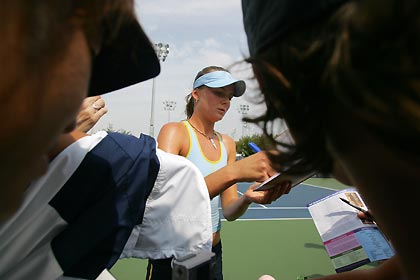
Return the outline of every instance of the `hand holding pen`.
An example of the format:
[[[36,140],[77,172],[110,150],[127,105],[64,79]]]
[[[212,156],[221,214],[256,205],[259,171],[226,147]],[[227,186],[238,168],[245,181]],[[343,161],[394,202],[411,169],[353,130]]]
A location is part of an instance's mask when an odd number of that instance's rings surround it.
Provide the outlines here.
[[[262,151],[260,147],[253,142],[249,142],[248,145],[254,153],[258,153],[258,152]]]
[[[373,216],[369,211],[362,208],[349,202],[349,201],[343,198],[341,198],[339,199],[343,201],[343,202],[356,209],[363,213],[366,218],[372,221],[374,221],[375,220]]]

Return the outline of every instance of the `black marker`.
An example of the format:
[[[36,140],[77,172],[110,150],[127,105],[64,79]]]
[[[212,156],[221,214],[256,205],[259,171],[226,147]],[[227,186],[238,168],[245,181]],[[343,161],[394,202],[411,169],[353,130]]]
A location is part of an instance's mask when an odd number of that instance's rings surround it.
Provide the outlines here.
[[[372,215],[366,210],[358,206],[351,203],[347,200],[343,198],[340,197],[341,200],[352,207],[360,211],[365,214],[365,215],[371,219],[373,219]]]

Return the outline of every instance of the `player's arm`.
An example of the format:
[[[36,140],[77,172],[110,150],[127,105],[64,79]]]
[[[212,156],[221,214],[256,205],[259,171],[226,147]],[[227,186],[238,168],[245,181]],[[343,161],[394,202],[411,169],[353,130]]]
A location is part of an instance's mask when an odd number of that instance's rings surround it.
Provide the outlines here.
[[[162,150],[173,154],[185,156],[187,154],[183,154],[184,147],[190,145],[184,140],[189,139],[183,124],[181,123],[166,123],[161,129],[158,135],[157,140],[158,144],[158,148]]]
[[[231,221],[235,220],[244,214],[248,208],[251,202],[244,196],[238,197],[237,187],[235,179],[234,184],[228,185],[226,180],[221,179],[221,182],[218,187],[225,188],[221,193],[221,201],[222,211],[224,216],[227,220]],[[236,161],[236,145],[234,141],[231,137],[223,135],[223,138],[225,146],[227,150],[228,160],[227,166],[233,166]],[[219,172],[223,173],[223,169]]]

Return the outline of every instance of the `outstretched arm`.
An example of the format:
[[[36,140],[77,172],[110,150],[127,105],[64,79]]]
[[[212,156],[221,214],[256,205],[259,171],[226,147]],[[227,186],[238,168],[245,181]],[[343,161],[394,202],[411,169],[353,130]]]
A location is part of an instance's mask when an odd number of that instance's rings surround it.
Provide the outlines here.
[[[99,96],[86,97],[83,102],[79,112],[77,116],[76,125],[76,130],[87,133],[99,120],[100,118],[108,112],[107,108],[105,107],[105,103],[103,99]]]
[[[221,194],[222,211],[225,218],[230,221],[237,219],[245,213],[252,202],[263,204],[268,204],[280,197],[282,195],[290,191],[290,183],[288,182],[266,191],[260,191],[254,192],[253,189],[259,184],[254,184],[247,190],[245,194],[238,196],[237,186],[236,182],[244,182],[263,181],[276,172],[271,167],[271,166],[265,153],[261,152],[240,161],[236,161],[236,143],[229,137],[226,144],[228,151],[228,164],[224,169],[236,168],[237,176],[233,185],[229,186],[224,185],[221,183],[213,182],[214,187],[223,187],[227,188]],[[213,178],[208,178],[212,175],[206,176],[206,182],[210,179],[215,179]],[[212,173],[216,175],[219,171]],[[222,180],[221,180],[221,182],[227,182]]]
[[[267,179],[277,172],[271,168],[270,162],[266,154],[263,152],[258,153],[238,161],[235,160],[236,152],[236,146],[232,139],[233,144],[228,145],[230,157],[228,165],[209,175],[205,178],[209,189],[209,193],[211,198],[219,194],[237,182],[252,182],[256,181],[261,182]]]
[[[210,199],[218,195],[228,188],[238,182],[246,182],[263,181],[276,172],[271,168],[269,160],[265,153],[262,152],[251,156],[239,161],[235,162],[236,150],[236,145],[232,138],[224,136],[224,143],[228,152],[228,165],[205,177],[205,180],[209,191]],[[167,152],[186,157],[185,156],[188,154],[189,142],[185,140],[189,138],[188,133],[183,124],[181,123],[168,123],[163,126],[159,133],[157,140],[159,148]]]
[[[99,96],[92,96],[85,98],[79,110],[76,121],[76,124],[74,128],[71,132],[63,133],[59,138],[55,146],[51,148],[48,154],[49,159],[52,160],[56,156],[68,146],[79,139],[86,136],[88,131],[98,122],[100,118],[108,112],[103,99]]]
[[[212,198],[222,193],[222,204],[224,217],[229,220],[233,220],[241,216],[252,202],[261,203],[270,203],[281,195],[289,191],[288,185],[282,188],[274,188],[271,190],[260,192],[247,191],[246,195],[238,197],[236,182],[245,182],[264,181],[276,172],[271,166],[268,157],[263,151],[236,162],[236,145],[232,138],[225,136],[223,138],[228,152],[228,165],[206,176],[205,179],[210,198]],[[167,152],[186,157],[189,147],[189,142],[185,140],[189,137],[187,131],[182,123],[169,123],[164,125],[160,131],[157,139],[159,148]]]

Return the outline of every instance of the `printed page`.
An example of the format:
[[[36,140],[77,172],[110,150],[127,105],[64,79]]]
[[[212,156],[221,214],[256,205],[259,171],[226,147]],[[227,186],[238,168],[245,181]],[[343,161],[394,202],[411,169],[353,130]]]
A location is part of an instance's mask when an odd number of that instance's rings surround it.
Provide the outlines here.
[[[351,203],[366,210],[366,206],[358,193],[355,189],[349,188],[335,193],[308,205],[308,209],[323,242],[327,252],[331,259],[334,267],[337,272],[341,272],[351,270],[371,262],[388,259],[395,254],[390,244],[379,229],[376,224],[369,221],[363,221],[357,217],[358,210],[340,200],[340,197],[346,199]]]
[[[341,197],[346,199],[352,203],[367,210],[363,201],[355,189],[347,189],[333,194],[309,205],[308,209],[318,230],[321,237],[322,241],[326,241],[342,235],[353,230],[365,227],[376,227],[376,225],[371,223],[363,223],[363,221],[357,217],[358,210],[346,204],[339,199]]]

